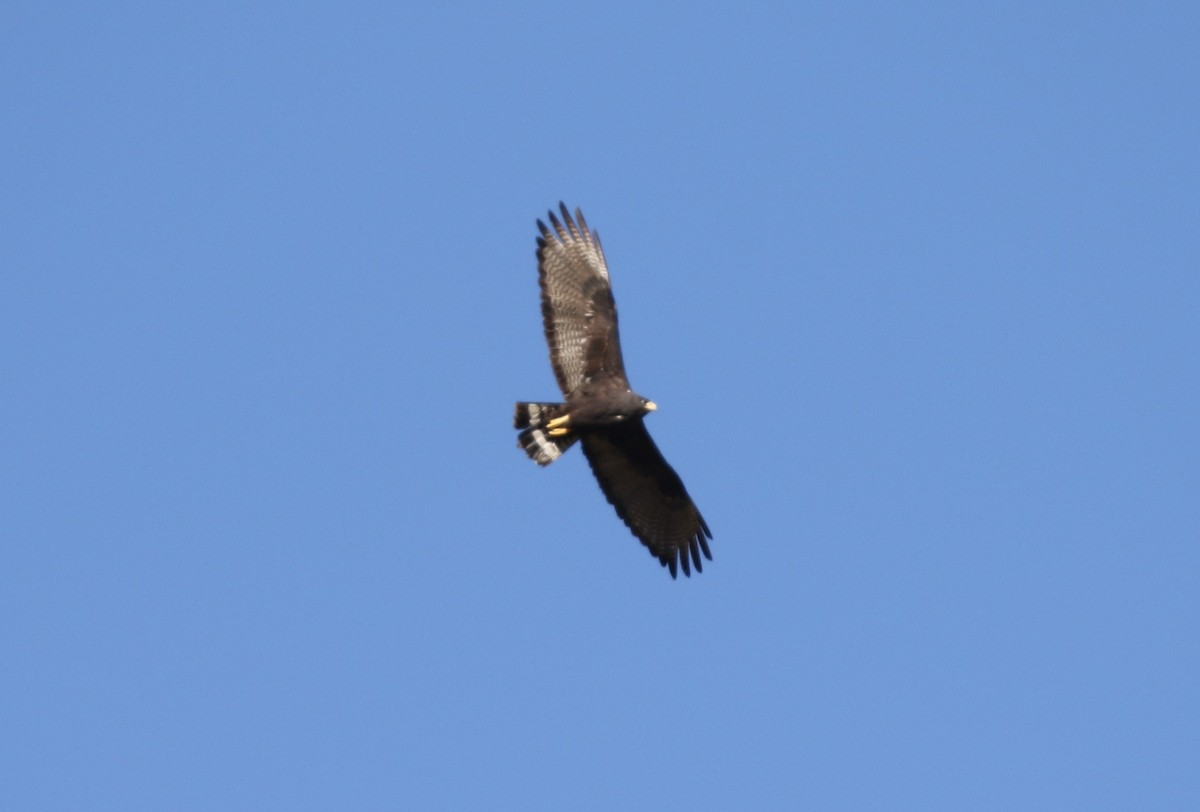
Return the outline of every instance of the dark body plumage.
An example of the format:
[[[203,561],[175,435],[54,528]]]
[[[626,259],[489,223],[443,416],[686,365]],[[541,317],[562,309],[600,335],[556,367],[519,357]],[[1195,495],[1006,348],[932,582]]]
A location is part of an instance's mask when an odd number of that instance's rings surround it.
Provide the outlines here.
[[[712,534],[684,488],[682,481],[662,456],[645,427],[643,418],[656,405],[632,391],[624,370],[618,334],[617,315],[608,272],[598,234],[591,232],[578,208],[573,219],[565,205],[560,203],[562,222],[550,211],[552,230],[539,220],[538,262],[544,326],[553,369],[566,403],[517,403],[514,420],[520,447],[540,465],[549,465],[578,440],[604,494],[631,531],[675,578],[680,567],[686,576],[702,570],[702,556],[711,560],[708,542]]]

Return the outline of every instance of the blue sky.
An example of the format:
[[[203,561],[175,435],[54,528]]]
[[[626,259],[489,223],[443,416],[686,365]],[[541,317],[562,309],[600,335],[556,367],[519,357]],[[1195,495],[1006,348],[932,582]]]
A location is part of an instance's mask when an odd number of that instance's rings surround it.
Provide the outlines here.
[[[1200,231],[1200,14],[1194,4],[560,4],[79,4],[8,3],[0,13],[0,490],[0,797],[7,809],[1176,809],[1200,807]],[[712,526],[714,559],[701,576],[672,582],[606,506],[578,450],[542,471],[515,448],[511,403],[557,396],[539,324],[533,221],[563,199],[604,236],[632,385],[660,405],[648,426]]]

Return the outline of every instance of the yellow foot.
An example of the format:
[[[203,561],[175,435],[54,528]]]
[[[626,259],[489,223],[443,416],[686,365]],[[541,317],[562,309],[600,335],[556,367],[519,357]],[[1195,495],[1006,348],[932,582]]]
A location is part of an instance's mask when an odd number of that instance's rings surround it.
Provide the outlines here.
[[[566,435],[570,433],[570,429],[560,427],[556,428],[548,429],[546,433],[552,437],[558,437]]]
[[[547,422],[545,428],[551,431],[558,430],[562,427],[569,425],[570,415],[566,414],[551,420]],[[563,433],[566,433],[564,429]]]

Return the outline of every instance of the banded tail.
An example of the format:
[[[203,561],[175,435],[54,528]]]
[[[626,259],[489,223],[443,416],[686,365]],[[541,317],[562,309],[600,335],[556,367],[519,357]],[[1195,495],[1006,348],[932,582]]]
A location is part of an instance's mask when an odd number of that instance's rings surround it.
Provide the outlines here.
[[[546,423],[566,413],[567,409],[566,404],[546,403],[517,403],[514,415],[514,427],[522,430],[518,437],[518,444],[532,460],[542,466],[548,465],[562,455],[577,439],[577,435],[573,433],[558,437],[550,437],[543,428]]]

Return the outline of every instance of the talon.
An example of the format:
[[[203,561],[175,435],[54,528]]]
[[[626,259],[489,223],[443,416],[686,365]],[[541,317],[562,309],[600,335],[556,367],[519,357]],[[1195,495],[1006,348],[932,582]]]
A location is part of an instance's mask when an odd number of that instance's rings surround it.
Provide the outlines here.
[[[546,423],[546,428],[550,430],[556,430],[563,426],[569,425],[570,415],[566,414],[551,420]]]
[[[548,429],[546,433],[552,437],[558,437],[566,435],[570,433],[570,430],[567,428],[559,427],[557,428]]]

